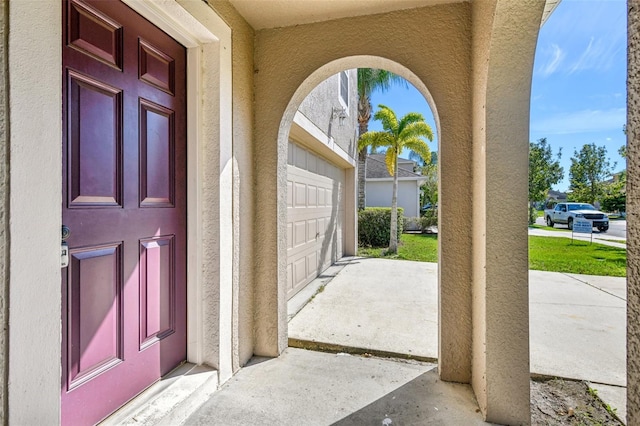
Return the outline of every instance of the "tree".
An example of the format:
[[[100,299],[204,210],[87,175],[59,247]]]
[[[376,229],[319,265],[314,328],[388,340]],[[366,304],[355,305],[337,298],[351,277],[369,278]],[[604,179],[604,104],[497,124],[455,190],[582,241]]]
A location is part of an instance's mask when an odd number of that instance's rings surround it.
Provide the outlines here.
[[[542,138],[535,142],[530,142],[529,161],[529,198],[530,206],[529,223],[533,224],[536,218],[534,204],[537,202],[545,202],[549,190],[563,178],[564,171],[559,162],[562,153],[560,149],[554,159],[550,144],[548,144],[546,138]]]
[[[570,174],[570,189],[572,199],[578,202],[587,202],[593,204],[604,194],[604,189],[607,184],[606,180],[611,176],[615,163],[611,164],[607,156],[607,151],[604,146],[600,147],[593,144],[585,144],[579,152],[574,150],[574,155],[571,159]]]
[[[368,68],[360,68],[357,70],[358,82],[358,113],[359,135],[360,136],[367,132],[372,110],[370,99],[371,94],[377,90],[384,92],[389,89],[392,85],[397,84],[407,86],[406,80],[399,76],[388,71],[384,70]],[[365,176],[367,152],[367,146],[359,147],[358,158],[358,209],[362,211],[365,207]]]
[[[434,159],[436,153],[432,153],[432,158],[430,163],[421,167],[421,173],[425,179],[425,183],[421,185],[422,197],[421,202],[421,206],[429,205],[435,207],[438,202],[438,166]]]
[[[611,212],[619,212],[621,213],[626,212],[626,172],[623,171],[615,175],[612,182],[605,186],[601,206],[604,211]]]
[[[433,132],[420,113],[409,113],[398,120],[393,110],[384,105],[380,105],[373,118],[380,121],[383,127],[383,131],[371,131],[360,135],[358,148],[369,147],[375,148],[387,147],[385,161],[389,173],[393,178],[392,200],[391,208],[389,253],[393,254],[397,253],[397,232],[398,228],[397,215],[397,191],[398,187],[397,164],[398,157],[404,148],[418,153],[425,162],[429,162],[431,155],[428,145],[421,137],[425,137],[429,140],[433,141]]]

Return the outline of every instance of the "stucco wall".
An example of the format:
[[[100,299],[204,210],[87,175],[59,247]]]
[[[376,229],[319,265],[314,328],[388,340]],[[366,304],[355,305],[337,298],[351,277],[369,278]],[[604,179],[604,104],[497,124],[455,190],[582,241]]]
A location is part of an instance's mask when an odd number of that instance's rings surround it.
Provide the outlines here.
[[[627,106],[627,224],[627,425],[640,425],[640,0],[628,0],[628,55]]]
[[[242,366],[253,356],[254,322],[254,286],[254,263],[253,258],[254,236],[254,198],[253,117],[253,45],[254,31],[227,1],[219,0],[209,0],[208,3],[214,10],[230,27],[232,32],[233,84],[233,143],[234,167],[234,201],[234,243],[236,252],[234,270],[234,328],[237,332],[237,341],[234,341],[234,370],[238,367],[237,362]]]
[[[404,208],[404,217],[419,217],[418,207],[419,203],[419,188],[415,180],[410,181],[399,181],[398,184],[397,202],[398,206]],[[391,205],[393,181],[366,181],[366,207],[390,207]]]
[[[60,419],[61,335],[60,244],[61,214],[61,103],[61,21],[62,6],[58,3],[12,1],[9,5],[9,84],[11,88],[9,103],[10,141],[10,225],[11,245],[10,268],[10,322],[11,332],[9,336],[9,424],[51,424]]]
[[[348,70],[349,76],[349,106],[346,112],[348,116],[340,126],[339,118],[332,118],[333,108],[343,108],[339,100],[339,86],[340,78],[339,74],[333,75],[321,83],[309,93],[300,106],[299,111],[307,117],[327,135],[333,138],[336,144],[339,146],[352,157],[355,157],[357,145],[357,70]]]
[[[7,424],[8,400],[7,388],[8,346],[8,295],[9,283],[8,279],[9,253],[8,213],[9,209],[8,197],[9,193],[8,156],[8,111],[7,104],[8,100],[7,83],[7,26],[8,0],[2,0],[0,4],[0,138],[0,328],[0,424]]]
[[[444,217],[456,217],[454,221],[441,222],[440,256],[440,374],[445,379],[463,382],[469,381],[471,374],[471,256],[468,249],[471,244],[471,145],[471,122],[459,118],[468,116],[471,110],[470,75],[471,5],[466,2],[290,27],[257,31],[255,45],[255,127],[256,153],[260,152],[256,167],[256,206],[256,222],[264,226],[256,230],[256,353],[275,356],[286,347],[286,311],[284,291],[285,286],[286,232],[286,130],[303,98],[321,81],[343,69],[362,67],[384,68],[403,76],[422,92],[437,117],[441,165],[440,212]],[[402,49],[407,43],[406,33],[412,34],[412,49]]]
[[[473,261],[474,265],[473,304],[473,388],[486,421],[504,424],[529,424],[528,256],[526,211],[528,179],[528,134],[531,79],[534,54],[544,3],[536,0],[517,2],[488,0],[473,3],[474,31],[474,95],[473,99],[474,145],[474,216]],[[509,217],[500,214],[500,210],[505,203],[516,207]],[[503,220],[499,222],[489,219],[501,216]]]

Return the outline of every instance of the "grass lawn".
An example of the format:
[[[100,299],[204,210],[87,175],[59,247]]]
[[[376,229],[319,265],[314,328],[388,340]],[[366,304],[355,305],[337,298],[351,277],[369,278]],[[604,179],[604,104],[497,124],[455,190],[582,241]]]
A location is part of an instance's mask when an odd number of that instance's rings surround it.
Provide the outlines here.
[[[367,257],[399,259],[428,262],[438,262],[437,245],[437,234],[402,234],[400,243],[398,249],[398,255],[389,256],[385,254],[386,248],[363,248],[359,247],[358,251],[358,255]]]
[[[626,277],[626,250],[595,243],[590,244],[584,241],[572,241],[566,238],[558,237],[549,237],[529,236],[529,268],[535,270],[562,272],[607,276]],[[421,234],[402,234],[398,255],[388,256],[384,254],[385,248],[359,248],[358,252],[359,256],[410,260],[430,262],[437,262],[437,235]]]
[[[626,249],[614,247],[583,241],[572,241],[566,238],[558,237],[545,237],[529,236],[529,269],[547,271],[577,273],[581,274],[626,277]]]

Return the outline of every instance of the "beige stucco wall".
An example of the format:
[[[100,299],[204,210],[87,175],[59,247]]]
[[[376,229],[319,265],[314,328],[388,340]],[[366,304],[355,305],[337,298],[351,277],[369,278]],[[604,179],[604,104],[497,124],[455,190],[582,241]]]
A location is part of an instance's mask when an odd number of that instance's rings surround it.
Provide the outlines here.
[[[474,170],[473,296],[473,388],[486,421],[504,424],[529,424],[528,254],[526,209],[528,188],[528,135],[530,90],[534,54],[544,3],[536,0],[517,2],[489,0],[473,3],[474,31],[474,78],[473,110]],[[507,218],[500,212],[505,203],[516,207]],[[500,222],[490,219],[501,216]]]
[[[286,313],[284,290],[286,275],[283,262],[286,258],[285,221],[286,131],[295,111],[306,94],[321,81],[340,70],[361,67],[384,68],[406,77],[425,95],[439,121],[441,172],[441,193],[440,211],[443,216],[457,218],[442,225],[441,256],[440,280],[441,286],[440,310],[441,326],[446,332],[440,333],[440,372],[447,380],[468,381],[471,375],[471,292],[471,258],[469,253],[471,221],[471,137],[470,121],[458,119],[470,112],[470,6],[467,2],[419,9],[256,32],[255,74],[256,116],[255,126],[256,152],[260,153],[255,173],[262,178],[256,181],[257,224],[277,224],[256,230],[256,353],[264,355],[278,355],[286,346]],[[405,45],[407,31],[419,42],[406,51],[398,47]]]
[[[9,218],[8,214],[9,208],[8,199],[9,192],[8,168],[9,164],[8,151],[9,147],[8,132],[8,107],[8,77],[6,72],[7,62],[7,48],[8,24],[7,17],[8,7],[7,0],[2,0],[0,4],[0,69],[4,71],[0,73],[0,328],[0,424],[6,424],[8,403],[7,385],[8,341],[8,334],[9,258]]]
[[[9,59],[8,70],[10,89],[9,111],[10,133],[10,194],[9,205],[11,245],[10,250],[10,287],[9,384],[9,424],[54,424],[60,416],[61,335],[60,246],[61,212],[61,90],[61,5],[48,2],[17,2],[9,3]]]
[[[234,167],[234,191],[238,196],[233,198],[235,230],[234,249],[237,254],[234,269],[234,292],[233,299],[234,327],[237,333],[237,338],[234,342],[234,370],[248,361],[254,353],[254,286],[254,264],[253,260],[254,238],[254,190],[253,125],[253,47],[254,31],[227,1],[214,0],[207,3],[232,29],[233,84],[232,100],[233,104],[233,153],[235,162]]]
[[[627,106],[627,254],[627,425],[640,425],[640,0],[628,0],[628,55]]]

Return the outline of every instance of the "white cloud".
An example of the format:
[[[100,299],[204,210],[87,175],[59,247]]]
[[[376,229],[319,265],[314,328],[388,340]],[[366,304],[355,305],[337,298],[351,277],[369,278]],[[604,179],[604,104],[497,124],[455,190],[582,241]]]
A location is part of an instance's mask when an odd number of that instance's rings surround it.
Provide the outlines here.
[[[541,72],[543,76],[548,76],[554,73],[558,68],[562,62],[566,54],[557,44],[552,44],[551,47],[552,51],[550,57],[547,62],[542,68]]]
[[[542,133],[547,135],[558,134],[567,134],[582,133],[615,130],[620,130],[626,121],[626,108],[616,108],[607,110],[584,110],[565,113],[533,120],[531,123],[531,131]]]
[[[591,69],[599,71],[605,71],[611,68],[614,63],[615,58],[622,50],[621,44],[616,40],[591,37],[587,46],[580,56],[570,67],[568,71],[570,75],[576,72]]]

